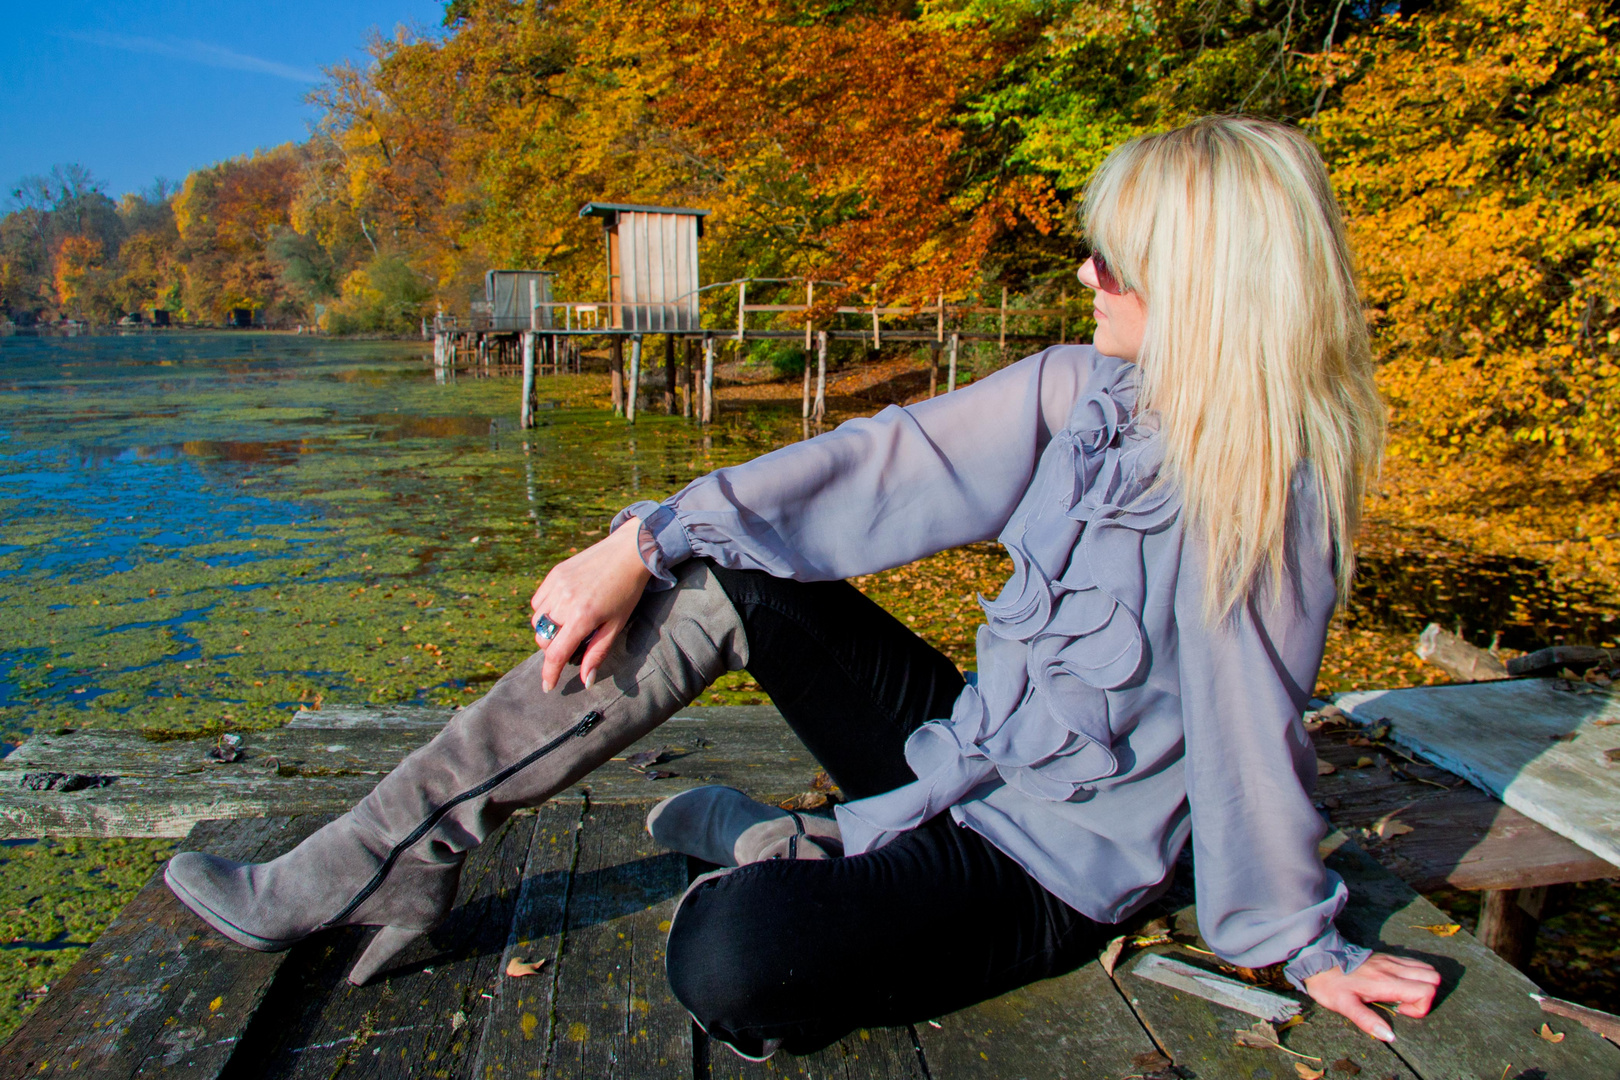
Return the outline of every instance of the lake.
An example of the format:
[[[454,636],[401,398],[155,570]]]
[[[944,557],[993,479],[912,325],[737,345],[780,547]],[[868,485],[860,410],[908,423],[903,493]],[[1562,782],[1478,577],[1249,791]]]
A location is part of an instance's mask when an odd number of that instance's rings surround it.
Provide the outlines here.
[[[245,332],[60,338],[0,336],[0,734],[13,743],[33,729],[88,726],[140,727],[156,734],[283,724],[301,704],[370,701],[460,704],[532,650],[526,599],[547,566],[600,536],[613,513],[636,498],[668,495],[701,471],[769,449],[770,437],[733,426],[706,430],[681,419],[645,414],[632,429],[607,411],[605,375],[541,379],[539,428],[517,430],[518,385],[513,378],[437,378],[421,343],[343,341]]]

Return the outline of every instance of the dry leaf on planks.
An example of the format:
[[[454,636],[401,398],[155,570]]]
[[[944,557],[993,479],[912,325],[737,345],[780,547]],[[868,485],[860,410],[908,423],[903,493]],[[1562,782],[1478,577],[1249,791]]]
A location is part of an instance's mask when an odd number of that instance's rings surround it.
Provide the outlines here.
[[[547,963],[548,959],[544,958],[532,963],[513,956],[506,965],[505,974],[509,977],[519,978],[538,974]]]

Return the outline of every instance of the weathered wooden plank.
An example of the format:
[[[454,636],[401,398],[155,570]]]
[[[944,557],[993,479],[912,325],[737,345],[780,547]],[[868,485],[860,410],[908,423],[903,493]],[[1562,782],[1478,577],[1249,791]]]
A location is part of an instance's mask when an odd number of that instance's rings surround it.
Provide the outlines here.
[[[666,937],[677,900],[688,884],[686,857],[659,851],[641,825],[646,807],[630,805],[592,806],[585,816],[567,907],[566,928],[557,964],[552,1036],[544,1074],[547,1078],[589,1080],[622,1076],[645,1080],[689,1078],[692,1072],[691,1019],[671,994],[663,969]]]
[[[1592,686],[1555,679],[1533,679],[1344,694],[1336,702],[1360,724],[1389,720],[1394,741],[1469,780],[1512,807],[1609,862],[1620,865],[1620,761],[1610,761],[1610,752],[1620,758],[1620,723],[1620,698]]]
[[[778,1077],[800,1077],[809,1080],[837,1077],[841,1080],[926,1080],[920,1063],[913,1028],[860,1029],[821,1051],[801,1056],[779,1052],[766,1062],[749,1062],[719,1043],[709,1042],[709,1070],[699,1074],[715,1080],[767,1080]],[[946,1075],[935,1071],[935,1080],[943,1080]]]
[[[918,1024],[917,1031],[931,1075],[937,1080],[978,1077],[987,1080],[1052,1080],[1117,1077],[1156,1071],[1149,1066],[1158,1049],[1100,965],[1096,960],[1065,976],[1040,982],[939,1019],[939,1027]]]
[[[1356,729],[1317,732],[1313,737],[1318,757],[1334,765],[1338,771],[1319,778],[1315,797],[1337,826],[1357,834],[1368,852],[1420,892],[1445,887],[1475,890],[1516,889],[1620,875],[1619,868],[1534,821],[1449,772],[1432,765],[1414,763],[1377,749],[1346,745],[1349,738],[1362,736]],[[1383,839],[1366,833],[1392,814],[1414,831]],[[1376,762],[1373,767],[1355,767],[1365,757]]]
[[[542,1070],[553,1035],[553,1007],[573,869],[577,861],[586,802],[581,797],[554,800],[539,809],[508,934],[498,965],[502,975],[497,981],[479,1037],[479,1046],[470,1077],[532,1077]],[[543,965],[537,975],[505,977],[506,966],[514,959]]]
[[[295,947],[245,1037],[232,1065],[232,1077],[282,1078],[422,1075],[471,1076],[484,1023],[500,973],[499,968],[537,818],[528,813],[513,818],[468,857],[455,909],[443,925],[402,954],[394,965],[363,988],[347,984],[346,973],[370,935],[350,929],[320,934]]]
[[[246,951],[213,932],[181,906],[157,875],[139,892],[0,1050],[0,1077],[73,1075],[77,1077],[118,1078],[157,1074],[201,1078],[218,1076],[287,956]],[[320,824],[319,819],[212,822],[193,831],[188,847],[236,859],[261,860],[287,849]]]
[[[44,836],[184,836],[199,820],[342,812],[366,794],[401,759],[434,735],[432,726],[363,728],[357,724],[343,729],[288,728],[242,733],[241,760],[222,763],[208,759],[213,740],[152,740],[137,732],[93,729],[33,737],[0,764],[0,838]],[[617,758],[579,784],[598,803],[652,801],[699,784],[723,783],[772,801],[807,789],[818,766],[774,710],[767,707],[715,707],[678,715],[625,753],[666,749],[671,757],[656,768],[667,776],[652,781]],[[51,774],[96,776],[109,780],[107,786],[65,790],[42,787]]]
[[[457,710],[450,707],[418,705],[339,705],[314,709],[300,709],[288,724],[287,728],[309,728],[329,730],[428,728],[435,731],[443,727]]]
[[[1548,1042],[1536,1034],[1546,1018],[1529,994],[1536,989],[1530,980],[1464,931],[1442,938],[1423,928],[1450,923],[1449,918],[1337,833],[1327,839],[1328,865],[1343,877],[1350,890],[1350,902],[1337,920],[1341,931],[1352,940],[1386,951],[1429,961],[1439,969],[1445,982],[1432,1014],[1419,1021],[1396,1016],[1391,1022],[1398,1038],[1393,1049],[1423,1078],[1486,1077],[1543,1075],[1551,1080],[1611,1080],[1620,1074],[1620,1049],[1574,1023],[1560,1026],[1567,1036],[1561,1043]]]

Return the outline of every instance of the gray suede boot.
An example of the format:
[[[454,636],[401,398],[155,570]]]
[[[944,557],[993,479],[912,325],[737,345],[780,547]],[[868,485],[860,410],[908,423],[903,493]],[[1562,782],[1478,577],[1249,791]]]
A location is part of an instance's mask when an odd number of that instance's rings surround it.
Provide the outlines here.
[[[246,864],[199,853],[185,852],[171,859],[164,879],[181,901],[218,931],[242,945],[265,951],[283,950],[317,930],[346,925],[382,926],[348,977],[360,986],[409,944],[441,922],[453,906],[464,856],[519,808],[535,805],[578,781],[690,702],[720,674],[746,666],[747,645],[739,617],[706,564],[691,561],[679,569],[675,588],[646,594],[588,690],[571,664],[550,694],[541,692],[542,657],[538,652],[506,675],[480,700],[460,711],[430,743],[411,754],[353,809],[270,863]]]
[[[690,789],[659,802],[645,819],[648,832],[661,846],[727,868],[775,858],[821,859],[842,856],[842,843],[836,820],[761,804],[735,788],[715,785]]]

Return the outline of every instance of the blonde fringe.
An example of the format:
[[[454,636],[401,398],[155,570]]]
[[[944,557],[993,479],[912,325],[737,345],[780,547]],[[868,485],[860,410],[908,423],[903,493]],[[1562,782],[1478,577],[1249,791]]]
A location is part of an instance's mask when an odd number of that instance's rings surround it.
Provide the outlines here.
[[[1159,412],[1166,442],[1166,478],[1180,490],[1187,527],[1204,540],[1208,564],[1203,612],[1212,624],[1227,618],[1263,580],[1282,587],[1290,481],[1300,461],[1308,462],[1323,495],[1324,535],[1333,548],[1340,602],[1347,597],[1354,570],[1353,541],[1359,527],[1362,500],[1381,463],[1386,413],[1374,385],[1369,341],[1340,212],[1321,159],[1306,137],[1283,125],[1241,117],[1209,117],[1167,133],[1141,137],[1113,152],[1092,181],[1085,200],[1085,230],[1128,286],[1139,292],[1147,312],[1139,407]]]

